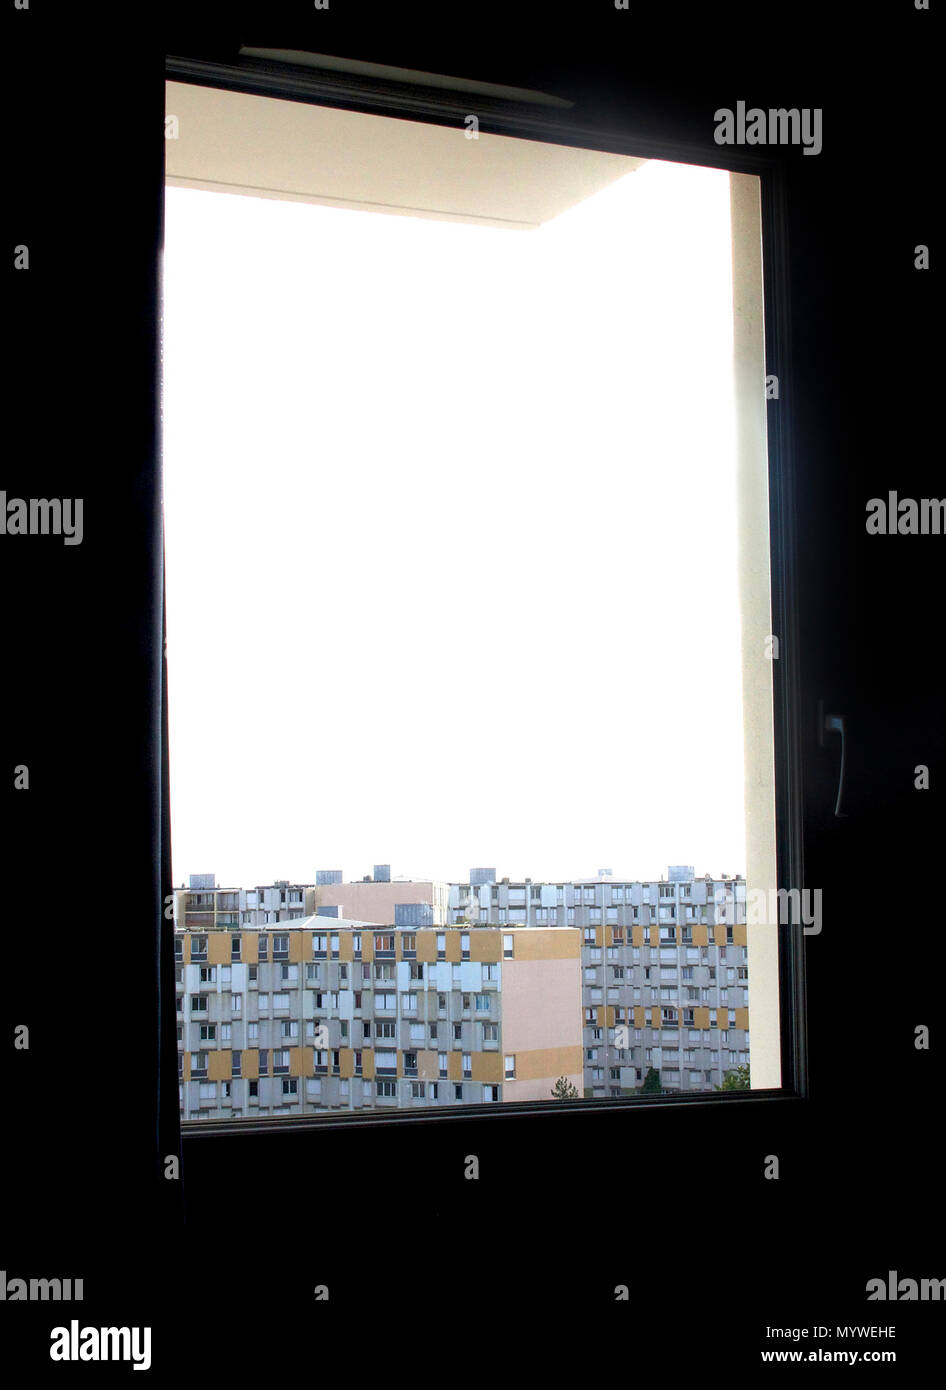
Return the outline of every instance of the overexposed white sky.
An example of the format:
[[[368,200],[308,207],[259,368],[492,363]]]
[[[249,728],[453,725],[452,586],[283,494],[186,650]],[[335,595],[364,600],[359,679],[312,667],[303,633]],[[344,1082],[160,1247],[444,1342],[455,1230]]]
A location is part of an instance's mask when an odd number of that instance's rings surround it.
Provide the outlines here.
[[[164,454],[173,878],[214,871],[220,884],[314,880],[316,867],[338,867],[353,879],[388,861],[395,875],[465,880],[471,865],[495,865],[500,875],[559,880],[611,868],[616,876],[661,877],[669,863],[694,863],[697,872],[744,872],[743,751],[737,560],[729,180],[725,172],[652,161],[532,233],[168,187],[164,268]]]

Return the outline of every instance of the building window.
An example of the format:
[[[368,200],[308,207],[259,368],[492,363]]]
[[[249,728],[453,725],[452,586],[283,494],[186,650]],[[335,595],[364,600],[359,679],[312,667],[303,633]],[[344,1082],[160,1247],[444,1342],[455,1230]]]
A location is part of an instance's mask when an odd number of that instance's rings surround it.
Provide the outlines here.
[[[514,938],[512,934],[503,934],[503,955],[504,959],[512,959],[514,954]]]
[[[515,1063],[515,1054],[504,1055],[504,1076],[506,1080],[515,1079],[516,1070]]]

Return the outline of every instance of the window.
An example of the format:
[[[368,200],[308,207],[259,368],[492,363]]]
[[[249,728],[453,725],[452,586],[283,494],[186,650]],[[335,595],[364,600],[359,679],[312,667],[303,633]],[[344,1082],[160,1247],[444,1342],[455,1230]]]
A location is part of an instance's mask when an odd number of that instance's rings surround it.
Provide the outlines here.
[[[589,909],[589,916],[592,912],[600,917],[603,904],[608,903],[608,917],[613,927],[617,930],[615,919],[619,904],[623,904],[626,896],[630,896],[630,888],[625,896],[623,888],[616,885],[603,885],[599,883],[596,887],[591,885],[586,885],[577,889],[576,900]],[[404,976],[398,976],[396,984],[394,975],[381,981],[385,984],[391,983],[391,990],[386,989],[379,993],[376,1000],[376,1008],[382,1011],[393,1011],[396,1006],[394,996],[395,992],[402,993],[402,1012],[412,1012],[414,1005],[409,1001],[416,1000],[416,996],[411,991],[403,995]],[[523,910],[521,904],[538,901],[539,893],[537,885],[532,885],[527,888],[518,886],[510,890],[507,879],[504,892],[509,895],[508,901],[517,905],[510,910],[517,911]],[[290,901],[302,904],[304,895],[301,891],[288,891],[285,887],[280,891],[278,884],[274,893],[267,889],[265,895],[265,901],[275,906],[279,899],[283,902]],[[661,883],[660,885],[654,884],[650,891],[652,895],[656,889],[659,900],[663,900],[668,908],[673,901],[676,891],[676,885],[672,883],[667,884]],[[636,160],[635,163],[635,173],[628,175],[628,179],[617,180],[619,184],[641,175],[641,181],[645,181],[651,172],[658,176],[661,172],[659,167],[660,161],[645,161],[645,167],[642,172],[636,169]],[[300,109],[296,116],[301,127],[302,122],[310,119],[314,122],[328,119],[327,113],[309,109],[300,104]],[[277,932],[273,936],[273,960],[282,960],[282,944],[290,939],[286,936]],[[394,943],[393,935],[389,936],[385,933],[379,933],[375,940],[376,953],[383,955],[388,948],[383,945],[379,946],[378,941],[384,942],[390,939],[391,945],[390,949],[393,957]],[[513,935],[503,935],[503,960],[513,959]],[[468,960],[470,951],[470,933],[464,933],[460,939],[460,954],[462,959]],[[445,936],[441,933],[437,933],[437,955],[439,960],[443,960],[445,955]],[[666,644],[676,647],[678,640],[675,634],[677,630],[671,627],[667,627]],[[260,936],[260,961],[267,961],[267,939],[265,935]],[[401,940],[402,954],[406,955],[411,948],[407,944],[413,935],[412,933],[404,933]],[[193,94],[195,101],[199,99],[209,102],[214,99],[212,91],[205,91],[201,88],[205,95]],[[718,176],[720,180],[727,180],[726,185],[727,197],[729,192],[727,176],[716,170],[712,171],[702,171],[708,175],[712,174],[714,178]],[[517,964],[513,972],[514,976],[525,973],[528,964],[527,960]],[[684,495],[679,497],[679,508],[681,513],[686,512],[690,499]],[[432,976],[431,982],[440,988],[444,987],[445,981],[442,975]],[[540,511],[543,499],[532,498],[530,504],[533,510]],[[322,953],[326,950],[324,936],[320,938],[313,934],[313,947],[314,953],[318,953],[315,944],[318,939],[322,941]],[[620,967],[616,966],[612,977],[614,981],[622,981],[623,973]],[[593,927],[588,927],[586,931],[585,939],[594,942],[596,938]],[[182,198],[191,194],[194,190],[180,189],[172,189],[171,194],[179,193]],[[705,626],[699,626],[689,631],[700,631],[709,630],[704,614],[699,621]],[[486,997],[478,993],[475,996],[475,1005],[478,1012],[483,1008],[481,1001]],[[690,651],[697,639],[691,635],[684,639],[687,644],[687,650]],[[280,1008],[282,1000],[288,996],[277,994],[274,999],[274,1008]],[[613,505],[606,490],[599,495],[603,498],[604,506]],[[551,159],[555,153],[554,146],[549,146],[547,150],[542,149],[542,153]],[[338,939],[337,935],[333,935],[331,939],[332,943],[332,955],[336,954]],[[586,205],[594,203],[594,197],[589,197],[581,204],[581,208],[588,212]],[[601,1000],[601,991],[596,989],[591,996],[592,1001]],[[318,879],[319,883],[326,884],[336,880],[327,876]],[[598,981],[597,975],[591,973],[587,978],[596,985]],[[599,479],[596,473],[595,481],[599,483],[608,481],[606,473]],[[456,937],[451,935],[451,952],[456,949]],[[536,633],[541,631],[541,627],[535,627],[531,634],[533,645]],[[670,935],[661,934],[663,939],[669,942],[673,940],[672,929]],[[413,219],[392,219],[391,222],[398,220],[409,226]],[[337,983],[333,975],[325,982],[326,986]],[[264,975],[264,983],[272,988],[274,982]],[[239,907],[239,899],[237,898],[235,903],[231,904],[228,897],[227,902],[228,907]],[[564,210],[566,218],[572,210],[567,201]],[[576,532],[581,524],[581,516],[577,515],[575,528]],[[660,979],[667,981],[668,986],[671,982],[671,977],[661,974]],[[173,508],[172,515],[169,519],[169,532],[173,530]],[[173,181],[174,176],[173,159],[169,172]],[[213,194],[207,194],[206,196],[210,201],[220,196]],[[175,562],[169,557],[169,575]],[[272,1040],[268,1031],[263,1035],[267,1042]],[[199,900],[195,895],[191,895],[191,900],[195,905]],[[662,998],[654,1001],[659,1004],[668,997],[665,993]],[[378,129],[381,130],[384,118],[377,118],[379,122]],[[577,508],[579,504],[578,499],[573,499],[572,506]],[[454,997],[451,1001],[451,1010],[455,1009],[456,1001]],[[170,622],[170,615],[179,610],[173,610],[173,603],[168,613]],[[670,878],[679,877],[679,874],[671,870]],[[696,599],[701,597],[700,588],[696,589]],[[252,301],[252,294],[248,292],[246,297],[248,301]],[[472,981],[465,981],[467,988],[472,987]],[[726,759],[721,757],[720,762],[726,767]],[[361,119],[370,121],[376,119],[371,117],[365,117]],[[344,124],[344,113],[338,118]],[[249,649],[255,652],[257,648],[253,644]],[[523,950],[526,950],[525,938],[523,935]],[[218,909],[223,901],[222,896],[218,901]],[[344,163],[344,159],[338,159],[339,166]],[[558,895],[564,900],[563,890]],[[261,904],[264,896],[261,891],[260,896]],[[332,212],[338,212],[338,209],[328,209]],[[646,354],[642,367],[646,366]],[[598,877],[606,877],[603,871]],[[374,934],[373,928],[365,928]],[[379,914],[378,921],[384,921]],[[497,233],[497,241],[502,233]],[[260,1003],[265,1008],[262,997]],[[523,144],[529,144],[529,141],[523,141]],[[353,214],[353,218],[357,218],[358,214]],[[642,393],[646,400],[646,391]],[[267,1031],[272,1025],[266,1025]],[[591,932],[590,939],[586,933]],[[353,219],[351,225],[356,226]],[[618,680],[620,680],[620,672],[618,672]],[[444,920],[441,916],[436,920]],[[657,352],[656,344],[653,351]],[[521,240],[525,241],[525,234]],[[694,504],[694,511],[698,509]],[[647,896],[647,891],[645,887],[645,896]],[[615,506],[615,515],[618,510]],[[646,916],[650,917],[649,910]],[[370,993],[367,998],[370,1002]],[[382,509],[384,500],[382,497]],[[531,949],[531,941],[528,945]],[[546,449],[551,446],[545,445]],[[359,1005],[362,1000],[358,999]],[[173,590],[173,583],[170,588]],[[238,145],[238,141],[233,143]],[[630,514],[625,510],[625,514]],[[516,872],[520,872],[517,867]],[[634,891],[639,893],[639,889]],[[218,242],[222,239],[218,238]]]
[[[506,1055],[504,1058],[504,1075],[507,1080],[515,1078],[516,1070],[515,1055]]]

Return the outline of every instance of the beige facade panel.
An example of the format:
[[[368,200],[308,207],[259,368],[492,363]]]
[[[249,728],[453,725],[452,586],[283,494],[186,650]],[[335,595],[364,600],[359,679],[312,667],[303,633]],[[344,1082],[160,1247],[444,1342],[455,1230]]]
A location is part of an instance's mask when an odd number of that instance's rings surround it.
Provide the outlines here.
[[[339,1051],[339,1076],[344,1079],[351,1079],[354,1075],[354,1049],[342,1048]]]
[[[642,1029],[646,1026],[645,1021],[645,1010],[643,1006],[639,1005],[635,1005],[631,1010],[634,1017],[634,1022],[633,1026],[638,1029]]]
[[[708,1029],[710,1026],[710,1011],[708,1007],[696,1007],[694,1010],[694,1021],[695,1027],[702,1029]]]
[[[734,925],[733,940],[734,944],[741,946],[747,946],[748,942],[747,935],[747,927],[745,923],[737,923]]]
[[[748,1007],[743,1007],[734,1009],[735,1019],[735,1027],[741,1029],[749,1029],[749,1011]]]
[[[579,1097],[583,1095],[584,1085],[583,1071],[580,1069],[569,1072],[559,1072],[553,1077],[547,1076],[535,1079],[503,1081],[503,1103],[553,1100],[552,1090],[559,1075],[565,1075],[567,1081],[575,1087]]]
[[[306,1076],[312,1074],[313,1056],[313,1049],[299,1046],[294,1046],[289,1049],[290,1053],[290,1076]]]
[[[242,959],[245,963],[252,964],[258,963],[259,957],[258,943],[259,933],[256,931],[244,931],[242,934]]]
[[[462,1069],[462,1054],[458,1051],[452,1051],[448,1053],[448,1078],[454,1082],[460,1082],[463,1080]]]
[[[231,941],[232,929],[228,928],[226,931],[210,934],[208,938],[208,963],[218,965],[229,964],[231,960]]]
[[[421,962],[432,963],[437,960],[436,939],[436,931],[429,929],[418,929],[416,933],[416,959]]]
[[[365,1079],[374,1079],[375,1075],[375,1059],[373,1049],[369,1048],[362,1049],[362,1074]]]
[[[289,961],[298,964],[312,959],[311,948],[311,938],[308,931],[293,930],[289,932]]]
[[[581,948],[581,934],[578,928],[562,928],[551,930],[536,928],[514,930],[514,960],[521,961],[579,959]],[[505,932],[509,935],[509,928],[505,928]]]
[[[249,1080],[255,1080],[259,1078],[259,1050],[254,1048],[254,1049],[242,1051],[242,1069],[243,1077]]]
[[[208,1056],[208,1080],[213,1081],[230,1080],[232,1071],[232,1054],[230,1049],[215,1051],[211,1051]]]
[[[417,1053],[417,1060],[418,1080],[437,1081],[439,1074],[439,1065],[437,1051],[422,1050]]]
[[[632,934],[632,946],[639,947],[643,947],[645,943],[644,938],[644,928],[642,924],[634,923],[631,928]]]
[[[515,1053],[516,1081],[547,1080],[549,1089],[559,1076],[582,1072],[583,1062],[582,1045],[574,1045]],[[474,1055],[474,1076],[476,1059]]]
[[[704,924],[694,924],[692,928],[692,938],[694,946],[709,946],[709,941],[708,926]]]
[[[494,963],[502,960],[502,934],[499,930],[479,928],[471,930],[470,960],[486,963]]]
[[[503,1058],[498,1053],[490,1052],[474,1051],[471,1056],[472,1081],[488,1084],[497,1084],[503,1081]]]

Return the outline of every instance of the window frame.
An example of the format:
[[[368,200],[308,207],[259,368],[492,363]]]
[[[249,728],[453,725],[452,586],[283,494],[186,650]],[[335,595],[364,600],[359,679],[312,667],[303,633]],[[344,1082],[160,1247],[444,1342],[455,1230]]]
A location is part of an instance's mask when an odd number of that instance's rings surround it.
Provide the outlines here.
[[[778,152],[768,147],[716,146],[601,125],[582,125],[557,110],[478,94],[476,104],[481,132],[644,158],[660,159],[758,176],[760,184],[765,371],[780,380],[778,409],[767,408],[770,596],[773,628],[786,651],[799,651],[799,560],[795,516],[796,479],[791,378],[790,268],[788,244],[788,180]],[[453,90],[242,57],[231,63],[178,55],[166,56],[165,79],[237,92],[463,129],[471,98]],[[575,1099],[569,1110],[636,1109],[789,1103],[808,1098],[803,926],[799,923],[778,925],[779,1038],[781,1087],[743,1092],[624,1098]],[[802,751],[804,743],[798,662],[772,662],[775,845],[778,889],[804,888]],[[495,1117],[521,1113],[561,1113],[539,1102],[460,1104],[430,1109],[299,1116],[294,1125],[342,1126],[441,1121],[467,1113]],[[265,1130],[275,1123],[264,1116],[212,1126],[215,1135]],[[167,779],[162,781],[161,816],[165,843],[170,844],[171,826]],[[179,1121],[182,1132],[207,1136],[210,1131],[198,1121]],[[162,713],[164,747],[168,740],[166,699]],[[166,863],[164,893],[173,891]],[[173,996],[172,980],[162,980],[163,991]]]

